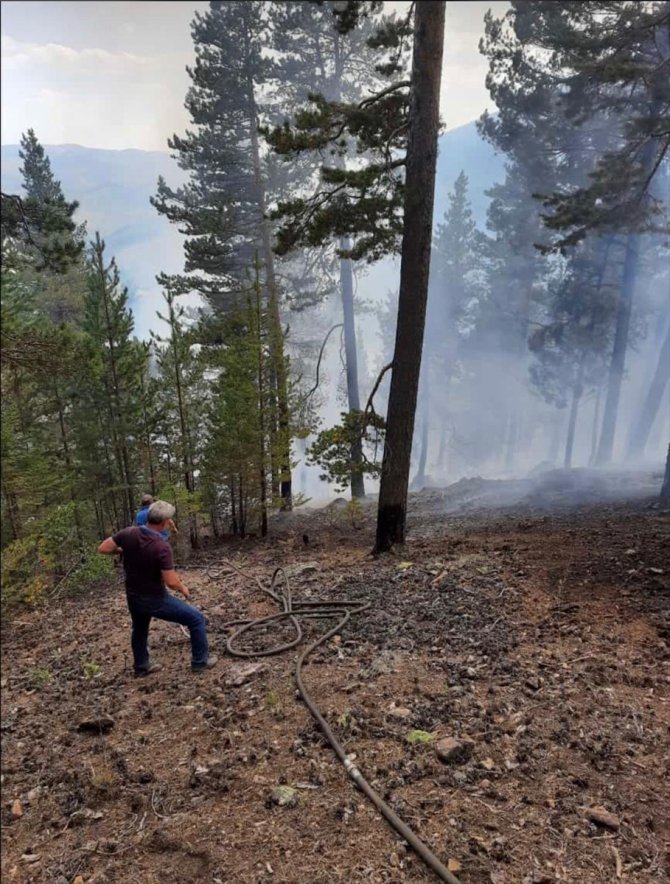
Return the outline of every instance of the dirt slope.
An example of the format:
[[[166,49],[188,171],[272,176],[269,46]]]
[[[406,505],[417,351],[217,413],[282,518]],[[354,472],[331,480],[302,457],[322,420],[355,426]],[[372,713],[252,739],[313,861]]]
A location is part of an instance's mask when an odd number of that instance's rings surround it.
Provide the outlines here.
[[[449,860],[463,883],[670,881],[670,517],[648,498],[580,507],[568,500],[551,512],[538,497],[516,499],[512,509],[480,508],[445,517],[447,495],[425,491],[412,497],[413,532],[402,557],[370,558],[373,522],[370,511],[354,517],[343,507],[282,518],[269,542],[248,541],[210,550],[184,573],[194,602],[208,614],[212,647],[222,650],[227,619],[272,613],[272,606],[251,583],[234,574],[212,581],[206,573],[224,557],[266,579],[275,565],[314,564],[292,578],[296,596],[318,598],[366,598],[373,605],[311,661],[305,675],[308,687],[363,772],[445,863]],[[292,653],[265,659],[255,671],[228,657],[207,676],[191,676],[187,640],[176,627],[160,623],[152,628],[152,654],[165,668],[152,678],[136,682],[130,670],[129,625],[122,589],[116,584],[5,618],[2,654],[3,882],[161,882],[293,882],[415,882],[435,880],[356,790],[295,695]],[[437,758],[435,743],[450,736],[465,744],[460,757],[448,764]],[[283,784],[294,788],[295,807],[273,804],[272,790]],[[105,733],[79,732],[80,723],[108,717],[114,721]],[[409,732],[430,733],[431,742],[408,743]]]

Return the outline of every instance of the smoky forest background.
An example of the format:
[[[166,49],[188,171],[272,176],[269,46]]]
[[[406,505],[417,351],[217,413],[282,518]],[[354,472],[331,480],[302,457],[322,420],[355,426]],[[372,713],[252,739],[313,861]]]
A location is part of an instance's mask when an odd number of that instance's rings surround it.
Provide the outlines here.
[[[38,133],[28,128],[20,142],[21,189],[2,193],[2,601],[33,601],[55,589],[83,587],[113,566],[94,552],[98,540],[131,523],[144,492],[176,503],[179,557],[225,536],[266,536],[275,516],[316,499],[346,493],[354,513],[362,498],[381,492],[379,550],[403,540],[406,493],[475,476],[507,478],[549,469],[604,469],[665,464],[670,428],[670,266],[668,248],[670,192],[670,2],[514,2],[502,18],[486,15],[479,49],[488,61],[487,87],[497,109],[478,118],[476,128],[501,161],[481,212],[465,170],[435,185],[426,174],[408,187],[421,138],[438,138],[422,124],[422,79],[440,66],[434,51],[422,68],[413,4],[402,15],[377,2],[265,2],[228,0],[195,15],[191,27],[194,55],[185,102],[191,125],[166,139],[174,172],[158,179],[150,202],[161,221],[184,235],[183,272],[155,270],[165,299],[149,338],[138,337],[123,268],[57,179]],[[408,213],[433,206],[431,250],[415,247]],[[420,297],[412,290],[427,278],[425,333]],[[389,286],[372,285],[378,266],[386,267]],[[398,314],[421,320],[396,330]],[[389,528],[389,500],[401,515]]]

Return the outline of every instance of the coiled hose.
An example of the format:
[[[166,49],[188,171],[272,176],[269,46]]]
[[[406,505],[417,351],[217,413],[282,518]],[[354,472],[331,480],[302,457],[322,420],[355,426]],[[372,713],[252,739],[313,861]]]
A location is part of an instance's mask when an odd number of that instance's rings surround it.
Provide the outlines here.
[[[247,579],[254,581],[260,590],[282,608],[280,613],[251,620],[233,620],[225,623],[224,628],[237,627],[227,640],[226,651],[233,656],[247,658],[277,655],[298,645],[304,636],[299,619],[305,618],[312,619],[328,617],[338,617],[337,623],[303,650],[297,658],[294,675],[299,694],[351,778],[388,822],[435,873],[440,880],[453,884],[460,884],[459,880],[453,875],[418,836],[410,829],[372,787],[363,776],[346,752],[305,687],[302,676],[302,667],[311,653],[337,633],[346,625],[352,614],[361,613],[372,604],[361,600],[340,599],[325,601],[293,599],[289,578],[281,567],[274,571],[269,587],[264,586],[260,579],[243,571],[229,561],[223,559],[223,564]],[[294,636],[290,641],[260,650],[241,650],[233,646],[243,635],[286,619],[293,626]],[[221,579],[224,572],[210,569],[206,574],[213,580]],[[283,590],[275,591],[280,581],[283,585]]]

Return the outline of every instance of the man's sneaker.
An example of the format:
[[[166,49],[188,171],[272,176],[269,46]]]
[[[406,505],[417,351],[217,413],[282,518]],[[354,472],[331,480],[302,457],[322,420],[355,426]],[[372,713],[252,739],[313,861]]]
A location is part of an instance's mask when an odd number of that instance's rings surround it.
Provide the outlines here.
[[[210,655],[205,663],[199,664],[192,664],[192,672],[197,673],[203,672],[215,666],[218,661],[218,656],[214,655]]]
[[[147,670],[135,671],[135,677],[140,678],[145,677],[158,671],[163,668],[161,664],[157,663],[152,663]]]

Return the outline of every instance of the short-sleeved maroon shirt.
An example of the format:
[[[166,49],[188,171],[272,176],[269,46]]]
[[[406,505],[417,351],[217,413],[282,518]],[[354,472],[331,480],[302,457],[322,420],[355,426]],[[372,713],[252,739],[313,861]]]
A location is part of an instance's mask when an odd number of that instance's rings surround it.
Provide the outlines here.
[[[166,593],[161,572],[174,569],[171,546],[157,534],[149,529],[138,527],[131,527],[122,530],[113,536],[113,540],[123,551],[123,561],[126,590],[129,595],[153,595]]]

